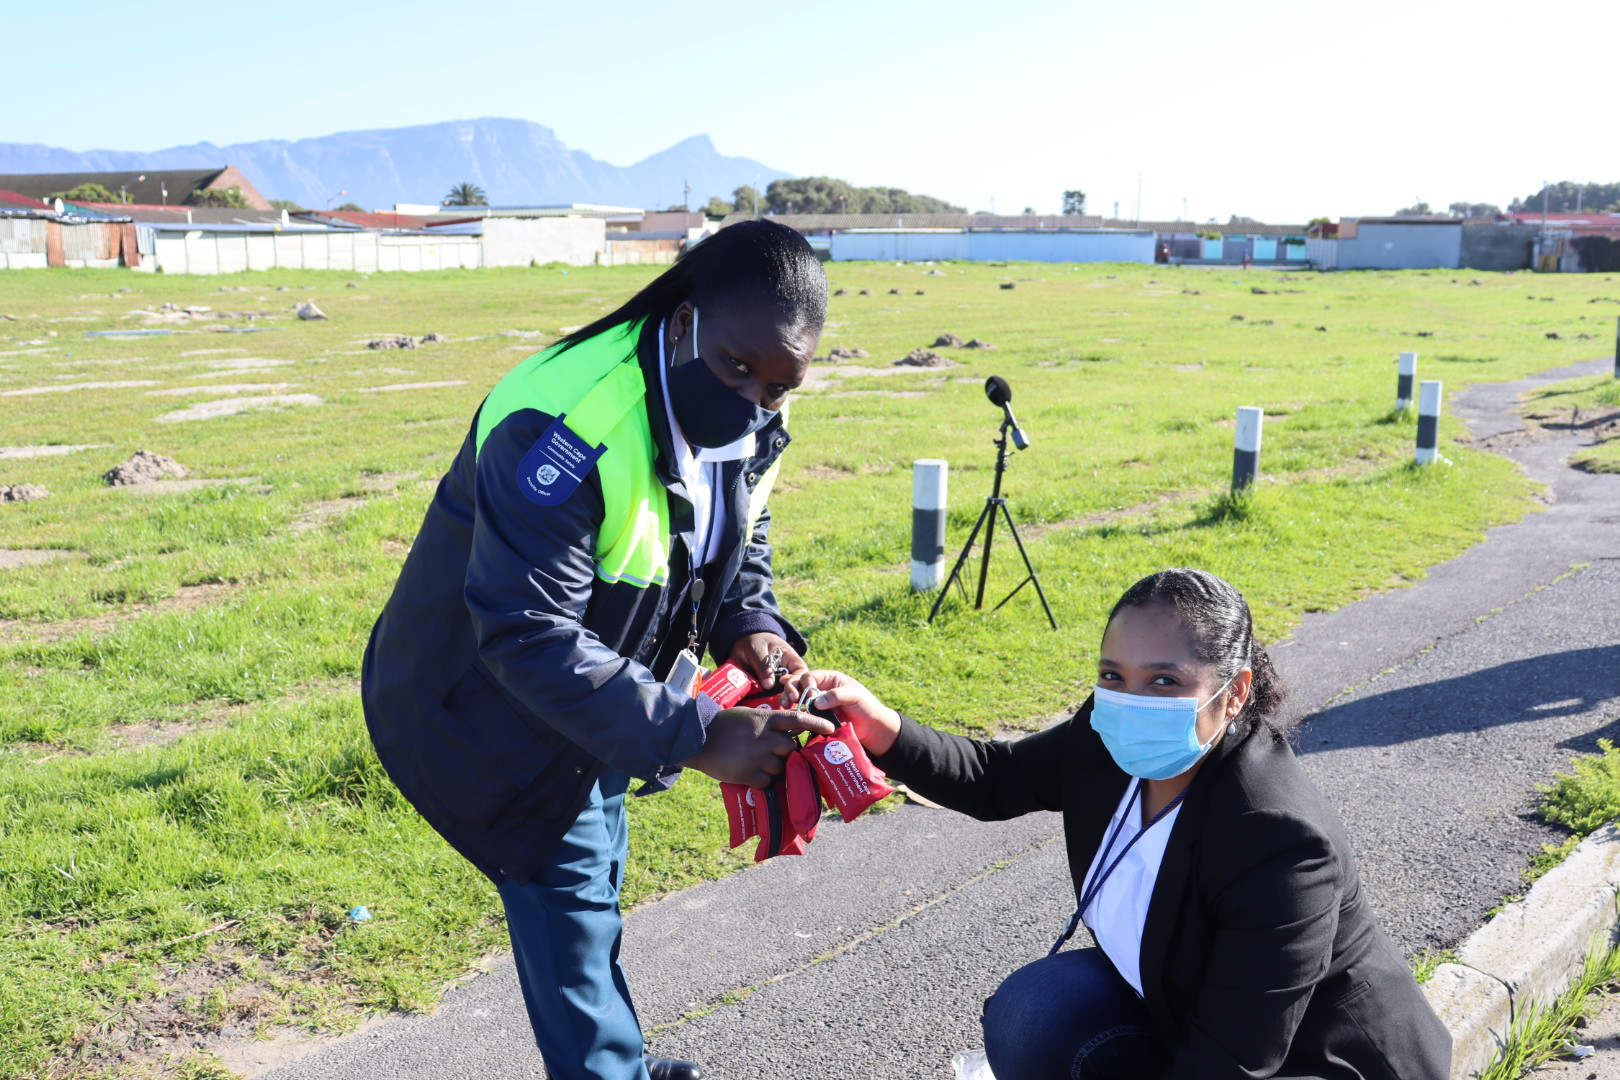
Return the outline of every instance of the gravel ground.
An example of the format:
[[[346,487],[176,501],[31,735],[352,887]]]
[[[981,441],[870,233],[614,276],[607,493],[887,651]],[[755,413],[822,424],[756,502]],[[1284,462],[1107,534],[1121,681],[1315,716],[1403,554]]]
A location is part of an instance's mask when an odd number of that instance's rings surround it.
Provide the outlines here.
[[[1306,768],[1342,810],[1356,844],[1366,887],[1392,937],[1406,950],[1455,944],[1522,883],[1518,872],[1553,832],[1529,816],[1536,787],[1599,737],[1620,731],[1620,604],[1620,481],[1620,476],[1588,476],[1561,464],[1575,444],[1568,440],[1509,439],[1508,454],[1553,488],[1549,510],[1502,529],[1416,586],[1308,618],[1275,655],[1294,692]],[[945,811],[909,806],[847,826],[829,822],[806,859],[783,859],[651,904],[627,917],[623,960],[654,1052],[698,1060],[715,1080],[947,1079],[952,1052],[979,1044],[978,1006],[1010,970],[1043,954],[1073,905],[1054,814],[983,826]],[[262,1074],[280,1080],[541,1076],[509,960],[487,975],[452,993],[434,1016],[388,1021]],[[1514,430],[1510,407],[1528,382],[1468,393],[1454,405],[1481,438]],[[1548,374],[1562,379],[1603,367],[1595,362]]]

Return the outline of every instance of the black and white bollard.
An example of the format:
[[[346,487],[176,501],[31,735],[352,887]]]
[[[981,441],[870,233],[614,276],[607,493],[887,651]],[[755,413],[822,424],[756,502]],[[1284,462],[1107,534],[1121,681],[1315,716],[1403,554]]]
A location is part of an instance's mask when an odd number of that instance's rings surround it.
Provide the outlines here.
[[[911,583],[914,591],[929,591],[939,588],[945,577],[945,536],[948,462],[940,459],[920,459],[914,462],[913,523],[911,559]]]
[[[1427,380],[1420,383],[1418,399],[1418,423],[1415,461],[1420,465],[1431,465],[1437,456],[1438,428],[1442,397],[1442,382],[1437,380]]]
[[[1236,493],[1250,486],[1257,479],[1259,454],[1261,448],[1264,411],[1258,407],[1238,407],[1235,429],[1232,489]]]
[[[1404,412],[1410,409],[1412,404],[1418,354],[1414,352],[1401,352],[1399,358],[1396,412]]]

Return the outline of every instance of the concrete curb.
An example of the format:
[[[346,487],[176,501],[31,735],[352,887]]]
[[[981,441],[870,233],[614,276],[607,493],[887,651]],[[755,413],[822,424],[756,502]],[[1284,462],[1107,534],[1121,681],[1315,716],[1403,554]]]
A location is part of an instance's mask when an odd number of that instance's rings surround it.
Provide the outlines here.
[[[1571,985],[1594,944],[1620,942],[1620,914],[1616,908],[1620,882],[1620,830],[1612,824],[1590,835],[1561,863],[1536,882],[1523,899],[1508,905],[1457,949],[1458,962],[1440,964],[1422,989],[1430,1004],[1451,1033],[1454,1041],[1452,1080],[1471,1080],[1488,1067],[1504,1047],[1513,1024],[1535,1006],[1549,1004]]]

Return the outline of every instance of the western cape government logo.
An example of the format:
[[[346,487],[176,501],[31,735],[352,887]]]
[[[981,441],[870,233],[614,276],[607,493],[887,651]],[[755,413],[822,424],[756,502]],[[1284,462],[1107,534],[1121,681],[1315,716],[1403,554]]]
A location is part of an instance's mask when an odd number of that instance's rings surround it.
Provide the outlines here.
[[[595,466],[607,447],[592,447],[564,423],[565,416],[558,416],[524,455],[517,469],[517,482],[525,497],[542,506],[556,506],[564,502],[579,486]]]
[[[838,765],[851,761],[854,755],[846,745],[840,740],[831,740],[825,744],[824,755],[828,763],[832,765]]]

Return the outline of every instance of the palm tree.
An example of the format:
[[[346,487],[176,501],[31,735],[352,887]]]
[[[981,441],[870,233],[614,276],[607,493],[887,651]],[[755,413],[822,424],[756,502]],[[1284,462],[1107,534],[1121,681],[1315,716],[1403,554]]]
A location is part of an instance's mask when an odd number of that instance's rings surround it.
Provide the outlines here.
[[[452,186],[449,193],[444,200],[444,205],[455,206],[481,206],[488,205],[486,195],[483,189],[470,182],[463,182]]]

